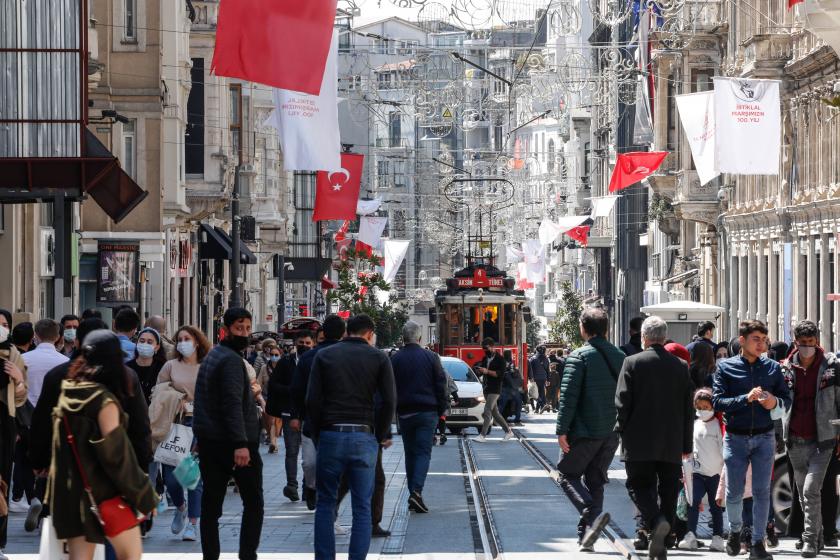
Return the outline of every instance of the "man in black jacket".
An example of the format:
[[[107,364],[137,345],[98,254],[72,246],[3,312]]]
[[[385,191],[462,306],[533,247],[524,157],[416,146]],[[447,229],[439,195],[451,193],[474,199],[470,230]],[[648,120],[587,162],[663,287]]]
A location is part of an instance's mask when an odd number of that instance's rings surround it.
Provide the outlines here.
[[[370,504],[373,491],[376,459],[379,445],[387,449],[391,444],[389,433],[396,402],[393,370],[386,354],[375,348],[375,323],[366,315],[357,315],[347,322],[347,339],[317,353],[312,366],[306,400],[313,436],[318,446],[317,477],[317,503],[315,517],[315,560],[335,559],[334,518],[339,480],[344,472],[348,477],[352,494],[353,524],[349,552],[350,558],[364,558],[369,550],[372,529]],[[375,414],[374,400],[377,393],[381,400],[381,414]]]
[[[642,317],[633,317],[629,323],[629,332],[630,336],[628,342],[619,348],[628,356],[631,356],[636,354],[642,352],[641,328],[644,318]]]
[[[282,359],[269,377],[267,410],[269,414],[283,419],[282,432],[285,448],[285,467],[287,482],[282,494],[294,503],[299,500],[297,473],[297,466],[301,442],[300,430],[292,427],[290,423],[292,407],[291,392],[294,374],[300,359],[314,344],[314,335],[309,331],[300,331],[295,337],[294,342],[296,351]]]
[[[507,369],[507,365],[503,357],[495,351],[495,341],[491,338],[486,338],[481,342],[485,357],[477,363],[475,369],[479,376],[483,376],[485,404],[483,412],[483,425],[479,435],[472,440],[483,444],[494,420],[502,429],[505,433],[503,440],[507,441],[513,438],[513,433],[498,408],[498,402],[501,392],[502,382]],[[544,355],[544,347],[542,357],[548,365],[548,362]],[[544,396],[544,383],[543,385],[543,398]]]
[[[430,463],[435,430],[438,420],[448,408],[447,382],[439,356],[420,346],[421,326],[413,321],[407,321],[403,328],[404,347],[391,357],[397,389],[397,409],[405,454],[405,467],[409,495],[408,500],[409,508],[418,513],[427,513],[428,509],[422,499],[422,492]]]
[[[218,560],[220,553],[218,521],[222,514],[224,498],[229,480],[233,477],[238,487],[243,506],[238,557],[242,560],[256,560],[263,521],[262,461],[259,452],[260,421],[242,354],[249,344],[252,324],[251,314],[243,308],[229,308],[222,317],[226,336],[202,361],[197,378],[194,401],[193,431],[198,441],[200,470],[204,487],[202,499],[201,541],[204,560]]]
[[[539,346],[536,350],[536,354],[529,361],[528,365],[529,369],[528,371],[529,375],[536,383],[538,390],[537,412],[541,413],[546,403],[546,384],[549,374],[549,361],[545,354],[547,349],[543,346]]]
[[[641,334],[645,350],[625,359],[619,376],[615,400],[618,414],[616,428],[621,437],[629,495],[640,511],[645,527],[651,531],[649,541],[649,558],[659,560],[666,558],[665,539],[673,526],[679,489],[682,459],[690,457],[693,446],[693,429],[695,413],[692,396],[692,384],[686,362],[669,353],[664,347],[667,336],[667,323],[657,316],[650,316],[642,323]]]

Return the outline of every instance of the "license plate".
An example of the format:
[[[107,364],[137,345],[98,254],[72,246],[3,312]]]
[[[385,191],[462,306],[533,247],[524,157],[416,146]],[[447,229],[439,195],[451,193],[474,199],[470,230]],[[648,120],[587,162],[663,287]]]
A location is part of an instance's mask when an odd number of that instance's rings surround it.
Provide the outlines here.
[[[452,409],[451,410],[451,415],[455,416],[458,415],[467,415],[468,413],[468,409],[466,408],[454,408]]]

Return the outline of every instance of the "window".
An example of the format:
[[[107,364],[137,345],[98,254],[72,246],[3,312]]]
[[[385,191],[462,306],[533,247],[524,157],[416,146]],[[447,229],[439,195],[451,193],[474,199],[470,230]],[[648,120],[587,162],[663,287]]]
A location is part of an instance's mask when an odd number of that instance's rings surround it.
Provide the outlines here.
[[[496,79],[493,83],[494,83],[494,95],[506,95],[508,91],[508,85],[504,82],[500,80]],[[507,71],[507,67],[499,67],[494,69],[494,73],[502,78],[506,78]]]
[[[339,34],[338,37],[338,51],[344,53],[349,52],[351,48],[351,30],[350,20],[347,18],[343,18],[338,20],[335,26]]]
[[[242,107],[242,95],[241,84],[232,84],[229,86],[230,104],[230,124],[232,152],[237,155],[241,164]]]
[[[133,179],[137,180],[136,171],[136,147],[135,126],[136,120],[132,119],[127,123],[123,123],[122,128],[122,153],[123,157],[122,166],[124,171]]]
[[[204,174],[204,120],[205,116],[204,97],[204,58],[193,58],[191,72],[191,88],[187,103],[187,123],[185,131],[185,173],[190,174]]]
[[[401,144],[401,115],[399,111],[394,111],[389,114],[389,133],[390,147],[399,147]]]
[[[320,249],[318,223],[312,221],[312,214],[314,209],[316,174],[308,172],[294,172],[294,194],[295,216],[290,245],[292,257],[320,257]]]
[[[137,0],[124,0],[124,38],[127,40],[136,40],[136,33]]]
[[[678,130],[677,126],[676,103],[668,103],[667,120],[667,144],[666,149],[671,152],[676,151]],[[667,94],[668,99],[674,99],[678,93],[677,87],[673,79],[668,81]]]
[[[398,160],[393,162],[393,175],[394,187],[399,188],[404,188],[406,185],[405,164],[406,162],[402,160]]]
[[[714,72],[710,68],[705,70],[693,71],[692,92],[703,92],[713,90],[713,78]]]
[[[555,166],[555,144],[554,139],[549,139],[548,143],[547,156],[547,169],[548,173],[553,173]]]

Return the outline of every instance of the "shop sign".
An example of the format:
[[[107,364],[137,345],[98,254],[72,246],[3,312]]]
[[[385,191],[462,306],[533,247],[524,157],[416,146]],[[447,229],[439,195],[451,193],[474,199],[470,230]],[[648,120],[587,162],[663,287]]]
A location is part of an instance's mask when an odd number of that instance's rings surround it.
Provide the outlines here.
[[[99,242],[98,249],[97,301],[102,304],[139,304],[139,244],[128,242]]]

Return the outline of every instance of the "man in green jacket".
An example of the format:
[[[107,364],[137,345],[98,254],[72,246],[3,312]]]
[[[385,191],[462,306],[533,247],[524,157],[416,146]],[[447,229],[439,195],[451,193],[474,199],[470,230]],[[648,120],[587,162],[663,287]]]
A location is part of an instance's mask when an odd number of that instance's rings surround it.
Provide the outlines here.
[[[582,512],[578,526],[579,545],[582,552],[591,552],[595,542],[610,520],[609,513],[603,512],[604,486],[608,481],[607,473],[619,443],[618,436],[613,432],[616,420],[615,394],[618,376],[626,354],[605,339],[609,322],[608,314],[601,308],[588,308],[580,316],[580,334],[587,342],[566,358],[556,428],[556,432],[563,455],[558,465],[561,484]]]

